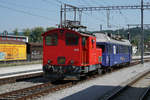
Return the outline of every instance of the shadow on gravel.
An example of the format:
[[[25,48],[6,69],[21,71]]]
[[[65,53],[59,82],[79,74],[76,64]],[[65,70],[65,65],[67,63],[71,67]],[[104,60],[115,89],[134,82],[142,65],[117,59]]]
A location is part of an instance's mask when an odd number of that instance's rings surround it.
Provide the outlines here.
[[[21,80],[17,80],[17,81],[21,81],[33,83],[43,83],[50,82],[55,85],[60,85],[65,84],[71,82],[75,82],[71,80],[60,80],[54,81],[41,77],[35,77],[37,78],[25,79]]]
[[[17,80],[17,81],[21,81],[33,83],[44,83],[49,82],[51,81],[42,77],[37,77],[35,78],[30,78],[32,79],[29,78],[21,80]]]
[[[107,94],[110,95],[107,93],[113,93],[115,88],[116,88],[115,86],[106,86],[94,85],[96,86],[92,86],[88,88],[83,90],[71,95],[66,97],[60,100],[106,100],[102,97]],[[130,87],[128,93],[126,90],[123,94],[119,94],[119,97],[118,97],[114,99],[110,99],[113,100],[139,100],[139,96],[140,98],[142,93],[143,95],[143,93],[146,88],[142,88]],[[116,86],[118,87],[117,88],[120,88],[120,86]]]

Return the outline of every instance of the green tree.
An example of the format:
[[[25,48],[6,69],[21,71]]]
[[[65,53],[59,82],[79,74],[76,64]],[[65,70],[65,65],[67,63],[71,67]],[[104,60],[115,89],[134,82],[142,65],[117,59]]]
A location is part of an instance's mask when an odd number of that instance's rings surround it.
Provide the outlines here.
[[[31,35],[31,31],[28,27],[27,29],[23,29],[23,35],[26,36],[30,36]]]
[[[16,28],[13,32],[14,35],[19,35],[18,29]]]
[[[28,37],[30,43],[31,41],[31,31],[28,27],[27,29],[23,29],[23,35]]]
[[[41,36],[43,32],[44,34],[44,29],[41,27],[36,27],[32,29],[31,39],[33,39],[30,41],[40,43],[42,42],[42,36]]]
[[[57,28],[55,27],[47,27],[46,30],[47,31]]]

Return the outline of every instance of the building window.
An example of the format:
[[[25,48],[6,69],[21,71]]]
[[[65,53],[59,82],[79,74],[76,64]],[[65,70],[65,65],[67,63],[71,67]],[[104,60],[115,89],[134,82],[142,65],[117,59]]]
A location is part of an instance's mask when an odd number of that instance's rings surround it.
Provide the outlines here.
[[[78,35],[71,33],[66,33],[66,45],[78,45],[79,38]]]
[[[54,46],[58,44],[58,35],[56,34],[53,34],[46,36],[45,41],[47,46],[48,45]]]
[[[2,40],[6,40],[6,37],[2,37]]]

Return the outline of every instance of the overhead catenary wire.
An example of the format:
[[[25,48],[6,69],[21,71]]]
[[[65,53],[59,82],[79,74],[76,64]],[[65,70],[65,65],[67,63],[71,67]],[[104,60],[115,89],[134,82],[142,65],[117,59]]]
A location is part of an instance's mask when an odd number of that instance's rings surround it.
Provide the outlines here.
[[[15,6],[27,9],[31,9],[44,11],[48,12],[52,12],[52,10],[44,9],[39,8],[37,7],[33,7],[27,6],[20,4],[22,5],[10,2],[2,1],[0,0],[1,3],[3,3],[11,5],[17,7]],[[54,12],[54,11],[53,10],[53,12]]]
[[[105,21],[101,19],[96,17],[96,16],[91,16],[93,15],[83,12],[82,13],[86,15],[87,15],[87,16],[92,18],[93,21],[95,19],[96,20],[98,21],[96,22],[101,22],[99,21],[105,22]],[[90,20],[91,20],[91,19],[90,18]],[[98,23],[98,25],[99,25],[99,24]],[[92,28],[91,27],[91,29],[92,29]],[[93,29],[94,29],[94,28],[93,27]],[[94,19],[93,18],[94,17]]]
[[[120,15],[122,15],[125,20],[126,23],[128,19],[121,11],[122,10],[119,10]]]
[[[59,0],[54,0],[57,2],[61,4],[65,4],[63,2]]]
[[[85,0],[81,0],[83,4],[86,4],[87,6],[91,6],[91,4]]]
[[[36,14],[22,10],[18,9],[20,10],[14,8],[8,7],[0,4],[0,7],[3,8],[11,10],[17,12],[21,13],[32,16],[37,17],[44,18],[42,19],[49,20],[53,20],[48,17]]]
[[[57,6],[59,6],[61,5],[55,2],[52,2],[52,0],[41,0],[44,2],[52,5],[53,4]]]
[[[100,2],[92,0],[89,1],[94,4],[99,6],[99,4]]]
[[[83,13],[89,16],[88,17],[90,16],[91,17],[92,17],[93,21],[95,19],[99,22],[103,21],[104,23],[105,21],[101,19],[96,17],[97,16],[92,16],[92,15],[92,11],[91,14],[90,14],[83,12],[81,13]],[[59,3],[61,3],[60,1]],[[83,1],[82,0],[82,2],[83,2]],[[80,2],[80,4],[81,4],[81,3]],[[78,6],[78,5],[77,4],[77,6]],[[93,17],[94,17],[94,18],[93,19]]]

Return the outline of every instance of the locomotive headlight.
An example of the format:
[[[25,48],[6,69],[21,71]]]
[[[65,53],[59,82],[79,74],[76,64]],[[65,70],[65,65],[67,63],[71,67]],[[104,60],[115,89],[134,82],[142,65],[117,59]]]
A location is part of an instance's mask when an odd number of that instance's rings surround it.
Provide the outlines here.
[[[73,64],[74,64],[74,60],[71,60],[70,63]]]
[[[51,62],[51,60],[48,60],[48,64],[52,63]]]

